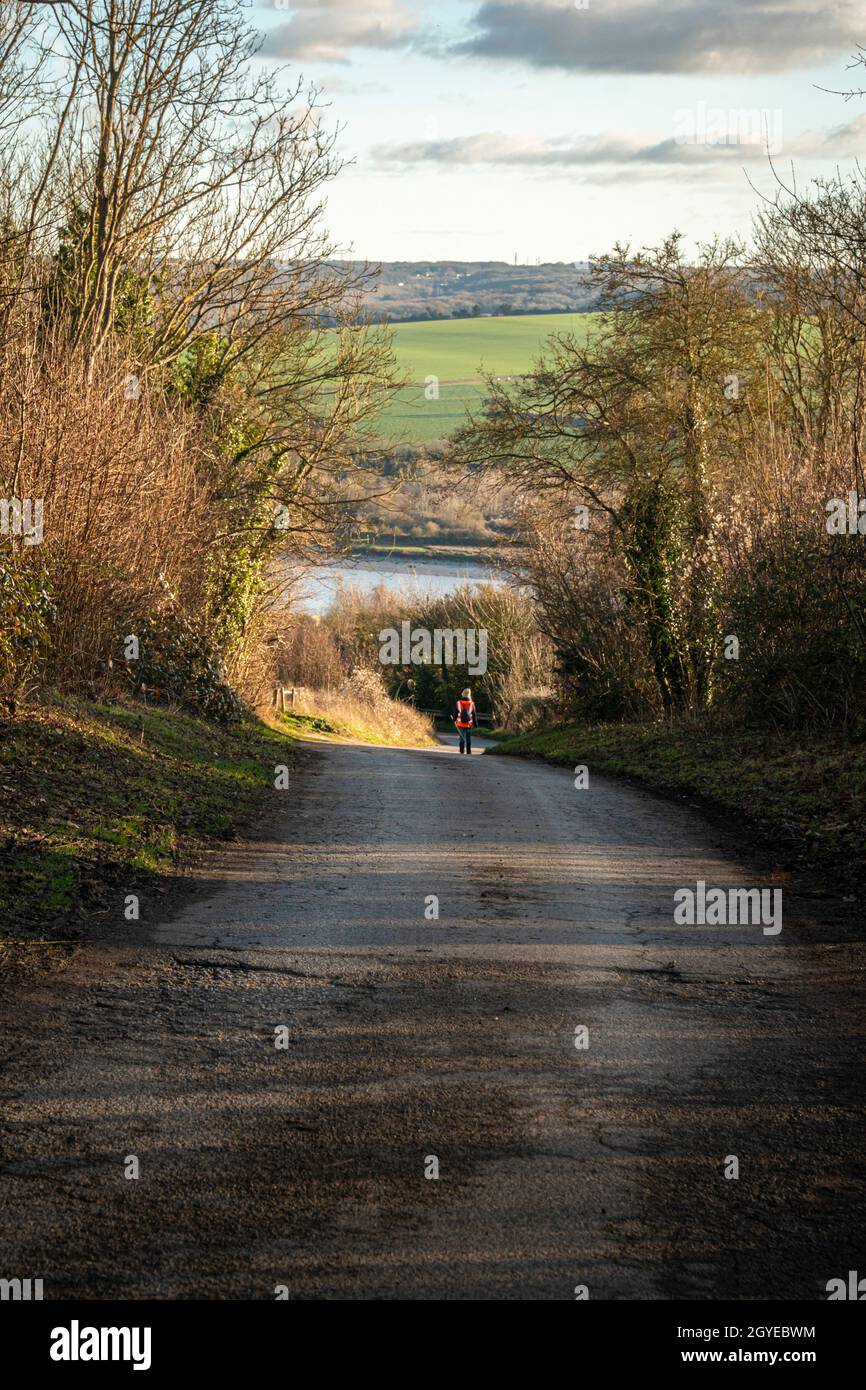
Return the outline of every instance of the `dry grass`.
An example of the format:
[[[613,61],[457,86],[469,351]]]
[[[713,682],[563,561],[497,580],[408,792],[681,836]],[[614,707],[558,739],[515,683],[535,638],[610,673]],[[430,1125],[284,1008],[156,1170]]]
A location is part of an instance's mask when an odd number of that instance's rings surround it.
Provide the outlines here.
[[[292,712],[283,718],[294,732],[334,734],[373,744],[423,747],[435,744],[432,720],[409,706],[383,695],[373,703],[348,693],[325,691],[309,691],[296,698],[296,704]]]

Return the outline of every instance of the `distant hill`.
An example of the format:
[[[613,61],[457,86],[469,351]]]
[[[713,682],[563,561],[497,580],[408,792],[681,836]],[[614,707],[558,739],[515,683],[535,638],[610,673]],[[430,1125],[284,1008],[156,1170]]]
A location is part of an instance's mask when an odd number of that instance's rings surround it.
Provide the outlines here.
[[[543,313],[587,312],[593,308],[592,296],[586,281],[586,265],[581,263],[547,263],[539,265],[511,265],[505,262],[420,261],[422,262],[381,262],[381,273],[363,302],[372,319],[387,322],[433,319],[471,318],[480,316]],[[336,263],[345,269],[350,263]]]

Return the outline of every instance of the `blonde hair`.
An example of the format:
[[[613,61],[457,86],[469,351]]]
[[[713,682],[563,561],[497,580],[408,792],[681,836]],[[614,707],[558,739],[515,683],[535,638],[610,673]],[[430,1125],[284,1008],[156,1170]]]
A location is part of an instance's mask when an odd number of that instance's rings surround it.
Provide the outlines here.
[[[472,699],[471,689],[467,688],[463,690],[461,698],[468,699]]]

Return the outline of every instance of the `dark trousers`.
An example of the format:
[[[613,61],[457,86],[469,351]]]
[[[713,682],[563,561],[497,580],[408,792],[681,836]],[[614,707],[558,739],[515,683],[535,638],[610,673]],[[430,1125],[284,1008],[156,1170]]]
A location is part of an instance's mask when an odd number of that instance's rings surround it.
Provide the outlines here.
[[[464,745],[467,754],[471,754],[471,727],[461,728],[458,726],[458,732],[460,740],[460,751],[464,752]]]

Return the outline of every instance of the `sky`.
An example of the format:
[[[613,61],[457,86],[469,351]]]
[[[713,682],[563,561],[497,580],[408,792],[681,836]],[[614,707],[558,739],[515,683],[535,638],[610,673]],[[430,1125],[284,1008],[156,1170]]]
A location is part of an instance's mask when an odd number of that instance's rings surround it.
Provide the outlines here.
[[[522,0],[255,0],[252,18],[263,34],[264,61],[283,64],[322,88],[347,166],[332,186],[326,211],[330,232],[347,255],[373,260],[583,261],[618,242],[650,246],[677,229],[691,248],[720,234],[747,238],[759,199],[794,177],[801,188],[815,178],[853,170],[866,149],[866,97],[842,95],[866,84],[866,68],[853,62],[866,41],[866,0]]]

